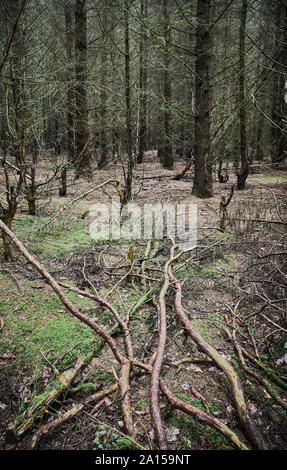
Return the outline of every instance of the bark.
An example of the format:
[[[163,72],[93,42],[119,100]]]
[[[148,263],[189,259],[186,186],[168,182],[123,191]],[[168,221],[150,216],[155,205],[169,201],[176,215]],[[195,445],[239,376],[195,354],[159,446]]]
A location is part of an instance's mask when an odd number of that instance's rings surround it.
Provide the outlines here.
[[[130,28],[129,24],[130,10],[130,0],[124,0],[124,10],[125,32],[125,91],[126,113],[126,147],[128,160],[127,169],[124,192],[124,198],[123,203],[125,204],[132,199],[132,190],[133,172],[134,164],[132,150],[132,140],[131,107],[131,95],[130,72],[130,45],[129,32]]]
[[[107,114],[106,103],[107,99],[106,86],[107,64],[107,48],[105,42],[105,37],[103,37],[103,42],[101,48],[101,83],[100,106],[100,118],[101,122],[100,139],[100,158],[98,162],[98,169],[104,168],[107,163],[107,159],[108,155],[107,150]],[[104,34],[106,33],[107,25],[107,8],[108,7],[104,6],[103,11],[103,22]]]
[[[256,160],[262,162],[264,161],[264,150],[263,132],[264,120],[263,116],[260,116],[258,123],[257,131],[256,136]]]
[[[166,315],[166,303],[165,298],[169,285],[169,277],[168,270],[174,256],[174,247],[172,247],[169,260],[167,262],[164,269],[165,277],[165,281],[160,293],[158,309],[159,315],[159,341],[155,359],[153,366],[151,377],[150,402],[151,415],[153,420],[155,431],[159,446],[161,450],[167,449],[167,442],[160,415],[159,398],[159,386],[160,374],[164,356],[167,332]]]
[[[239,76],[239,104],[240,108],[239,112],[240,130],[240,147],[241,167],[237,175],[237,189],[242,191],[245,187],[246,182],[249,172],[249,163],[247,147],[246,134],[246,113],[245,90],[245,34],[247,11],[247,0],[242,0],[241,15],[240,29],[239,48],[239,69],[240,67]]]
[[[87,23],[86,4],[86,0],[75,0],[75,28],[76,70],[76,82],[75,93],[76,105],[75,120],[76,124],[75,141],[76,163],[76,178],[83,176],[92,176],[91,165],[91,158],[89,148],[88,106],[87,101]]]
[[[61,186],[59,189],[59,196],[64,197],[67,195],[67,168],[66,166],[62,169],[60,179]]]
[[[195,169],[192,194],[198,197],[205,198],[212,197],[212,167],[210,151],[211,140],[210,139],[210,118],[211,96],[211,88],[209,79],[210,59],[210,51],[211,45],[209,29],[210,21],[210,0],[198,0],[197,5],[197,16],[198,24],[196,32],[196,58],[195,71],[196,75],[195,84],[195,106],[196,110],[195,125],[195,143],[194,147]]]
[[[45,435],[74,417],[80,412],[87,406],[99,401],[104,397],[114,392],[119,388],[117,383],[108,387],[101,391],[94,394],[89,397],[82,403],[76,404],[61,416],[58,418],[45,424],[35,432],[32,438],[30,443],[29,450],[34,450],[36,449],[41,438]]]
[[[164,138],[160,151],[160,157],[163,167],[168,169],[172,169],[174,164],[173,159],[172,137],[171,120],[171,112],[170,108],[172,100],[172,91],[170,74],[171,60],[170,54],[167,49],[164,53],[163,89],[164,109],[163,124]],[[168,48],[168,44],[171,38],[170,23],[169,0],[163,0],[163,12],[164,30],[163,34],[165,39],[166,46],[164,47]]]
[[[6,440],[8,443],[12,443],[19,439],[24,432],[31,428],[37,419],[38,419],[46,412],[49,407],[63,392],[63,391],[69,387],[80,369],[86,364],[85,359],[79,358],[75,366],[72,368],[65,370],[57,379],[51,390],[45,392],[39,396],[34,398],[34,399],[28,408],[24,411],[22,415],[18,416],[15,422],[9,425],[6,434]]]
[[[14,192],[14,188],[11,186],[7,197],[8,204],[8,208],[3,210],[3,213],[1,214],[0,221],[2,221],[6,224],[9,229],[11,229],[12,223],[16,213],[17,205],[17,198]],[[12,254],[11,249],[9,237],[6,232],[2,230],[1,232],[2,236],[4,256],[4,260],[7,262],[10,262],[12,258]]]
[[[228,199],[226,201],[224,196],[221,197],[220,208],[220,230],[223,232],[225,232],[226,225],[227,209],[228,206],[231,201],[232,198],[234,193],[234,186],[232,185]]]
[[[277,63],[273,65],[274,70],[273,93],[272,119],[273,123],[272,132],[272,163],[276,169],[277,165],[286,159],[287,137],[286,125],[284,125],[283,120],[286,120],[286,101],[284,98],[286,95],[286,78],[287,56],[287,29],[286,25],[287,17],[287,5],[280,1],[276,6],[277,10],[275,13],[275,17],[274,21],[277,28],[275,44],[275,52],[274,57]]]
[[[66,49],[67,59],[69,63],[68,65],[67,88],[67,141],[66,145],[67,147],[68,159],[70,162],[74,162],[75,155],[74,140],[74,121],[75,105],[74,101],[75,97],[74,80],[74,74],[71,65],[74,59],[72,46],[74,43],[74,36],[72,28],[73,27],[71,10],[66,3],[64,11],[65,20],[66,36]]]
[[[147,101],[146,89],[147,87],[147,57],[148,49],[144,47],[145,45],[144,37],[145,29],[144,25],[141,25],[140,32],[139,59],[139,119],[138,142],[138,148],[137,163],[143,163],[143,158],[144,152],[146,148],[146,123]],[[141,0],[141,18],[147,18],[148,10],[147,0]]]
[[[173,178],[174,180],[178,180],[182,179],[185,174],[190,168],[192,164],[193,162],[194,164],[194,159],[193,157],[190,159],[189,160],[185,166],[182,171]]]
[[[223,423],[219,420],[211,415],[193,406],[186,403],[181,400],[175,395],[172,392],[164,381],[160,378],[160,387],[163,393],[166,397],[172,407],[180,410],[188,414],[193,417],[197,421],[207,425],[217,430],[230,441],[234,443],[238,449],[243,450],[249,450],[247,446],[238,438],[238,436]],[[141,368],[151,373],[152,371],[152,366],[136,361],[136,365]]]

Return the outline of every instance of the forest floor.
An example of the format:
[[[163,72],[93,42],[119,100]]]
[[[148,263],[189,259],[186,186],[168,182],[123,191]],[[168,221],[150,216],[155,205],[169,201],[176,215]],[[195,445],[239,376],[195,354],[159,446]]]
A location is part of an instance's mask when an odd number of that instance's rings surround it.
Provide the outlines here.
[[[145,203],[196,204],[198,216],[198,247],[188,254],[184,254],[173,265],[173,271],[181,282],[183,305],[192,323],[200,333],[234,368],[242,381],[248,410],[270,449],[287,449],[286,438],[287,428],[286,411],[255,378],[245,372],[229,334],[236,324],[237,341],[254,359],[245,357],[249,368],[270,382],[274,395],[287,402],[286,240],[286,205],[287,174],[284,170],[273,171],[268,169],[249,176],[245,191],[236,191],[228,209],[227,225],[224,233],[219,230],[219,212],[221,197],[228,196],[236,175],[231,175],[227,183],[214,182],[214,197],[204,200],[191,196],[192,170],[179,182],[170,178],[140,179],[149,176],[177,174],[182,168],[182,162],[177,162],[173,171],[163,170],[159,163],[153,163],[153,153],[147,153],[143,164],[137,166],[133,202],[142,207]],[[43,424],[48,423],[97,391],[115,383],[119,366],[107,344],[93,354],[99,339],[89,327],[71,316],[51,288],[27,261],[13,248],[13,262],[1,264],[0,271],[0,436],[0,448],[28,449],[33,433]],[[95,169],[93,181],[69,179],[68,196],[64,198],[57,196],[57,188],[48,195],[43,191],[38,201],[38,216],[27,215],[25,200],[21,200],[12,229],[30,252],[36,256],[57,281],[93,294],[92,286],[116,308],[119,314],[124,315],[146,291],[155,288],[149,297],[131,317],[129,325],[136,359],[147,363],[156,350],[158,342],[157,302],[163,282],[162,271],[169,256],[171,242],[165,239],[152,244],[152,251],[143,273],[142,264],[147,245],[145,240],[116,240],[103,243],[91,240],[89,226],[93,220],[89,213],[90,207],[99,202],[109,204],[116,191],[114,186],[107,185],[82,198],[52,219],[62,207],[67,205],[76,197],[110,179],[122,179],[122,170],[120,163],[100,171]],[[217,417],[236,433],[246,445],[251,446],[240,425],[229,384],[225,375],[207,355],[201,352],[185,331],[173,308],[174,289],[171,285],[167,295],[167,342],[161,375],[174,394],[182,400]],[[157,448],[149,407],[150,376],[146,374],[131,378],[131,403],[134,411],[136,443],[124,436],[119,390],[114,391],[95,408],[95,403],[88,405],[72,419],[43,436],[38,445],[38,449],[64,449],[68,450]],[[165,398],[161,395],[161,413],[169,447],[176,450],[235,449],[233,445],[216,430],[200,423],[183,412],[170,407]],[[56,375],[73,366],[79,355],[91,356],[87,365],[77,374],[72,387],[67,388],[13,446],[5,440],[7,426],[34,403],[54,381]],[[83,312],[109,331],[115,322],[110,312],[81,294],[64,289],[69,299]],[[132,245],[134,268],[127,279],[128,252]],[[124,353],[123,334],[118,333],[113,337]],[[45,161],[39,174],[45,174]]]

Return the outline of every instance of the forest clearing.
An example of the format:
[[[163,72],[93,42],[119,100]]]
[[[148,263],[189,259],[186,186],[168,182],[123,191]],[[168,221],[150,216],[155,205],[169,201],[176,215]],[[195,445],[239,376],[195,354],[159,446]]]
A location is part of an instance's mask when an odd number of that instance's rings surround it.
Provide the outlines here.
[[[196,450],[287,450],[287,331],[286,234],[287,217],[286,106],[285,100],[287,9],[285,1],[261,3],[256,0],[193,1],[107,0],[62,0],[58,2],[26,0],[2,0],[1,5],[0,62],[0,235],[0,450],[171,451]],[[147,230],[134,237],[138,224],[146,230],[144,214],[151,217],[152,237]],[[47,24],[52,44],[41,42],[41,31]],[[118,219],[114,219],[113,202],[118,209]],[[272,25],[267,22],[267,12],[272,13]],[[47,48],[42,56],[38,43]]]

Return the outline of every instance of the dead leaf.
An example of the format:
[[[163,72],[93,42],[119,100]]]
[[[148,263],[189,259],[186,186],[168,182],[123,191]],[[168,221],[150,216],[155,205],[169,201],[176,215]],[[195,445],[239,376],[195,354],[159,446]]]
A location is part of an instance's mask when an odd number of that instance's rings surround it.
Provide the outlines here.
[[[42,289],[45,287],[42,285],[32,285],[31,287],[34,289]]]
[[[203,373],[202,369],[199,366],[192,364],[186,369],[191,370],[195,372],[202,373]]]
[[[172,442],[177,440],[177,436],[180,432],[180,429],[179,429],[175,427],[171,427],[171,428],[166,429],[166,437],[168,442]]]
[[[253,403],[249,402],[247,402],[247,405],[251,413],[254,414],[257,412],[257,408]]]
[[[279,358],[276,362],[276,366],[279,367],[283,365],[284,363],[287,364],[287,355],[286,353],[283,357]]]
[[[3,329],[4,325],[4,319],[2,318],[0,318],[0,331]]]
[[[225,322],[229,325],[230,324],[230,320],[228,316],[228,315],[225,314],[224,316]]]
[[[4,353],[1,357],[1,359],[9,359],[17,357],[12,355],[13,354],[6,354]]]

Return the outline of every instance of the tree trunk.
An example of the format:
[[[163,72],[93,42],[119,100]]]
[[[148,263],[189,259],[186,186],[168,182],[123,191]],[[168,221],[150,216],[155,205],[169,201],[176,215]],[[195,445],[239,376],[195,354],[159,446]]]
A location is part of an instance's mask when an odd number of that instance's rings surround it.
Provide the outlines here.
[[[74,86],[74,74],[71,65],[74,59],[72,46],[74,43],[74,35],[72,29],[72,16],[71,11],[68,5],[66,3],[64,13],[65,18],[66,38],[66,51],[68,63],[67,86],[67,139],[66,146],[68,155],[68,159],[70,162],[74,162],[75,155],[74,140],[74,115],[75,111],[74,106],[75,93]]]
[[[17,205],[17,196],[14,191],[14,187],[10,187],[9,190],[9,194],[7,195],[8,205],[8,209],[3,212],[0,217],[2,221],[6,224],[9,229],[11,229],[12,223],[13,220],[16,213]],[[6,233],[2,230],[2,237],[3,245],[4,259],[6,262],[10,262],[12,258],[11,246],[10,245],[10,240]]]
[[[273,123],[272,132],[272,163],[275,169],[287,156],[286,152],[287,146],[287,135],[286,124],[285,125],[285,130],[283,120],[286,120],[286,99],[284,99],[286,92],[286,78],[287,56],[287,28],[286,24],[287,20],[287,6],[282,2],[276,5],[277,10],[275,13],[275,23],[277,27],[277,30],[275,42],[275,61],[278,62],[273,64],[274,74],[272,118]]]
[[[161,159],[163,167],[169,169],[173,169],[173,159],[172,140],[171,117],[171,113],[170,109],[172,98],[172,93],[170,73],[170,53],[165,50],[164,55],[163,87],[164,109],[164,142],[162,147],[160,151],[161,153]],[[163,0],[163,7],[164,35],[166,46],[168,49],[168,43],[171,39],[170,26],[170,14],[169,9],[168,0]]]
[[[131,117],[131,98],[130,75],[130,56],[129,33],[129,23],[130,7],[129,0],[124,0],[124,7],[125,29],[125,90],[126,112],[126,146],[128,158],[128,165],[126,178],[124,191],[123,204],[125,204],[132,199],[132,188],[133,172],[134,164],[132,150],[132,140]]]
[[[100,117],[101,121],[100,140],[100,158],[98,162],[98,169],[104,168],[107,163],[107,156],[108,158],[107,149],[107,115],[106,102],[107,98],[106,87],[107,63],[107,50],[105,42],[105,38],[107,27],[107,7],[105,4],[103,7],[103,25],[104,33],[103,41],[101,47],[101,82],[100,105]]]
[[[197,16],[198,24],[196,32],[196,58],[195,71],[196,75],[195,84],[195,106],[196,110],[195,125],[195,140],[194,151],[195,171],[192,192],[193,195],[203,198],[208,198],[212,197],[212,168],[210,147],[211,143],[210,138],[210,118],[211,96],[211,89],[209,80],[210,58],[210,51],[211,45],[209,29],[210,23],[210,0],[198,0],[197,5]]]
[[[264,149],[263,135],[264,119],[262,115],[261,115],[258,122],[256,137],[256,160],[262,162],[264,161],[264,154],[263,147]]]
[[[144,48],[144,37],[145,29],[144,25],[141,25],[140,32],[139,59],[139,120],[138,143],[138,148],[137,163],[143,163],[143,155],[146,148],[146,122],[147,100],[146,90],[147,84],[147,48]],[[141,0],[141,16],[142,20],[147,17],[148,6],[146,0]]]
[[[76,105],[75,120],[76,124],[75,141],[76,163],[76,178],[83,176],[92,176],[91,165],[91,158],[89,150],[89,139],[88,116],[87,93],[86,87],[87,75],[87,36],[86,38],[87,28],[86,1],[84,0],[75,0],[75,28],[76,70],[76,87],[75,91]]]
[[[242,0],[241,16],[240,29],[239,52],[240,69],[239,80],[239,102],[240,110],[239,108],[240,131],[240,145],[241,167],[237,175],[237,189],[242,191],[245,187],[246,182],[249,172],[249,163],[247,147],[246,136],[246,114],[245,91],[245,32],[247,12],[247,0]]]

